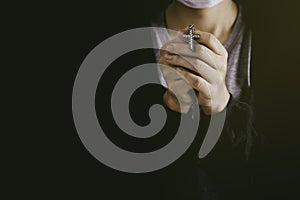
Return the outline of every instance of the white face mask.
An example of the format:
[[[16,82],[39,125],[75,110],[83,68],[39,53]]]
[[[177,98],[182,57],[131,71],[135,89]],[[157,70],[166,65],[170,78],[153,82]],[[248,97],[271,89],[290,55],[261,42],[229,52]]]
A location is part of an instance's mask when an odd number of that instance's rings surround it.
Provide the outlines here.
[[[216,5],[222,1],[224,0],[176,0],[179,2],[191,8],[208,8],[212,7]]]

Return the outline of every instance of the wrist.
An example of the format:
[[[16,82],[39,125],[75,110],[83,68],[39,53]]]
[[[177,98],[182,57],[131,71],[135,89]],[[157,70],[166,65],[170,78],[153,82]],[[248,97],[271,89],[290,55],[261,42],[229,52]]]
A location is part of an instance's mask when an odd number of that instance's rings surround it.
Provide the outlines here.
[[[224,97],[219,101],[220,103],[214,106],[210,107],[202,107],[203,113],[206,115],[210,115],[219,113],[225,110],[227,107],[230,101],[231,97],[231,95],[227,89],[226,90],[224,94]]]

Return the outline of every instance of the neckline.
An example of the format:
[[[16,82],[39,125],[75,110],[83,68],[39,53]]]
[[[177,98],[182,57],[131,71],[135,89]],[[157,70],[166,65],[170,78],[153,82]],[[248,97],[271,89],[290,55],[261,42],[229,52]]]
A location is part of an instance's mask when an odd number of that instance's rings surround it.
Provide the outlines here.
[[[236,2],[237,3],[238,11],[238,15],[233,25],[233,27],[230,34],[228,39],[225,41],[224,46],[228,52],[232,52],[231,51],[235,43],[234,41],[238,38],[238,36],[240,33],[242,29],[242,8],[240,4]]]
[[[238,10],[238,14],[236,19],[234,23],[230,34],[228,38],[223,45],[226,49],[228,52],[228,54],[232,50],[235,43],[234,41],[238,38],[237,36],[239,35],[242,29],[242,6],[239,4],[241,3],[236,2]],[[166,13],[165,11],[161,13],[161,17],[160,23],[161,21],[160,27],[166,28],[167,29],[166,24]],[[166,29],[167,38],[170,39],[170,35]]]

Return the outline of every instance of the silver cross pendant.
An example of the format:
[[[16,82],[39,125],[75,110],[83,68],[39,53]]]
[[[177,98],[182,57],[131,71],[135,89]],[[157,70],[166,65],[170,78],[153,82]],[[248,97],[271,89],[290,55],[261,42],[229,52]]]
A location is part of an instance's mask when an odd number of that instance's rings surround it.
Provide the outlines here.
[[[195,49],[194,44],[194,39],[199,39],[200,37],[200,35],[198,34],[194,34],[195,30],[195,26],[193,25],[189,25],[188,29],[188,33],[186,34],[182,34],[182,38],[184,38],[189,45],[189,49],[192,51],[196,50]]]

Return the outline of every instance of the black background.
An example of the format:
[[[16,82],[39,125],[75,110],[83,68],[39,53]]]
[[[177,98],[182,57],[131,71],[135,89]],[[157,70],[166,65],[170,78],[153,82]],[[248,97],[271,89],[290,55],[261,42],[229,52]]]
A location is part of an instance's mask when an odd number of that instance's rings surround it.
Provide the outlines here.
[[[11,143],[9,149],[13,146],[17,146],[16,151],[9,150],[8,158],[4,165],[9,167],[5,173],[8,177],[5,181],[7,187],[3,188],[12,197],[21,195],[34,198],[49,197],[58,198],[63,196],[69,198],[78,197],[87,198],[93,196],[102,199],[112,199],[140,193],[133,187],[131,192],[121,185],[131,185],[128,174],[118,172],[104,166],[90,155],[82,144],[77,134],[73,123],[71,103],[72,99],[72,89],[76,74],[83,60],[92,49],[108,37],[125,30],[135,27],[143,26],[145,21],[157,11],[167,5],[167,1],[151,0],[153,1],[128,0],[130,1],[66,2],[16,2],[6,6],[4,30],[7,46],[4,55],[15,74],[11,93],[17,96],[12,98],[12,119],[19,119],[20,123],[13,120],[11,134],[18,143]],[[257,131],[265,138],[261,152],[257,159],[255,170],[256,174],[255,181],[256,191],[262,199],[291,198],[299,195],[299,172],[300,168],[299,155],[299,102],[300,98],[299,89],[299,39],[300,31],[299,24],[300,16],[298,1],[260,1],[256,0],[246,2],[247,19],[251,24],[254,38],[252,82],[255,89]]]

